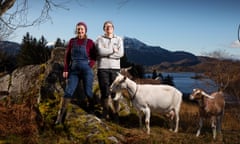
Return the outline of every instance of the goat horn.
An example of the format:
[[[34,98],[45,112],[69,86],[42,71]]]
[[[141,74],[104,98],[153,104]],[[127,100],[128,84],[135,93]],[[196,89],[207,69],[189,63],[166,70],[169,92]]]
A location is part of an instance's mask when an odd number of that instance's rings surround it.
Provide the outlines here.
[[[202,90],[202,96],[203,94],[206,98],[207,97],[211,99],[214,99],[214,97],[208,94],[203,91]]]

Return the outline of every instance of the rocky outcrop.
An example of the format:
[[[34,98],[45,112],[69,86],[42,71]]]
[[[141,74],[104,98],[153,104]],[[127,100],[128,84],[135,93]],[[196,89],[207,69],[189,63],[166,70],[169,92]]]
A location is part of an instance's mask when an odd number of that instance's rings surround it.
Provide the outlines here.
[[[0,78],[0,100],[4,98],[9,94],[8,90],[9,90],[10,79],[10,75],[8,74],[4,76],[5,77]]]
[[[56,141],[53,137],[53,142],[65,141],[67,143],[93,143],[97,142],[106,143],[119,143],[122,136],[114,131],[105,123],[94,115],[86,113],[82,108],[77,105],[71,103],[69,106],[68,113],[65,120],[64,126],[61,130],[61,126],[54,126],[56,118],[60,105],[60,100],[63,95],[64,89],[66,84],[64,79],[62,78],[63,66],[63,61],[65,49],[63,48],[56,48],[52,50],[51,59],[44,64],[36,65],[30,65],[19,68],[15,70],[10,74],[4,76],[0,78],[0,86],[1,90],[5,95],[7,99],[10,99],[11,103],[17,104],[23,103],[22,108],[26,107],[35,113],[33,118],[31,120],[35,119],[39,132],[35,132],[38,134],[42,131],[47,130],[53,130],[62,131],[59,136]],[[2,129],[5,125],[0,123],[0,136],[5,133],[2,131],[8,128]],[[83,96],[83,92],[81,89],[76,92],[76,96]],[[23,120],[27,117],[23,114],[18,116],[19,119]],[[3,97],[0,101],[0,109],[4,104]],[[17,125],[19,129],[22,127]],[[18,133],[12,133],[15,134],[20,134]],[[96,94],[100,92],[95,92]],[[6,115],[3,117],[7,117]],[[7,118],[6,119],[7,124]]]
[[[18,97],[24,95],[22,94],[30,93],[33,89],[36,91],[41,89],[42,85],[48,84],[52,82],[53,83],[57,83],[56,79],[57,79],[61,78],[59,73],[62,73],[63,61],[64,53],[65,49],[63,48],[57,48],[52,51],[51,59],[47,62],[47,63],[39,65],[30,65],[19,68],[15,70],[10,74],[1,77],[0,80],[1,81],[0,86],[2,93],[8,94],[9,96]]]
[[[43,67],[40,65],[34,66],[36,65],[30,65],[28,66],[27,66],[17,69],[11,74],[11,78],[9,90],[9,95],[15,97],[20,96],[29,92],[33,89],[39,89],[41,84],[42,78],[41,80],[41,75],[43,75],[45,70],[44,67]]]

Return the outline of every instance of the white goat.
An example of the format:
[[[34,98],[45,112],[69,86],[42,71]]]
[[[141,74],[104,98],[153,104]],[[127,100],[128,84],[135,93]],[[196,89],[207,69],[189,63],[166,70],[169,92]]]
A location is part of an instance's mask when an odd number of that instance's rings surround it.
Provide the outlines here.
[[[201,129],[203,125],[203,118],[211,117],[211,123],[213,135],[213,139],[217,138],[216,137],[216,133],[218,132],[221,133],[221,128],[222,118],[224,114],[224,110],[225,104],[224,96],[222,91],[215,92],[210,95],[204,92],[203,90],[199,89],[193,89],[193,93],[190,95],[190,99],[193,100],[198,100],[199,106],[200,121],[199,122],[199,128],[196,135],[198,137],[200,134]]]
[[[157,112],[160,113],[167,113],[170,117],[171,115],[171,120],[172,122],[175,116],[176,124],[174,132],[178,132],[179,118],[179,113],[182,100],[182,94],[180,91],[173,87],[168,85],[161,85],[141,84],[137,84],[133,81],[126,77],[118,73],[118,75],[112,84],[110,88],[111,91],[118,91],[126,88],[130,95],[130,98],[138,113],[140,127],[142,127],[142,111],[145,115],[145,124],[147,129],[147,133],[150,134],[150,117],[151,111]],[[118,99],[120,95],[118,95],[113,99],[117,100]]]

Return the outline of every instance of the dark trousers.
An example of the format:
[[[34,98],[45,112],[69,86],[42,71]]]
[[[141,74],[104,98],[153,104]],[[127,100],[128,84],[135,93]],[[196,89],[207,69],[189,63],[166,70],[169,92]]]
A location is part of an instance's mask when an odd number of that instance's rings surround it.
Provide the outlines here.
[[[108,96],[110,95],[110,90],[109,90],[112,83],[115,79],[117,76],[117,72],[121,71],[118,69],[98,69],[98,73],[97,73],[99,85],[101,93],[101,99],[105,99],[109,97]]]
[[[120,71],[119,69],[98,69],[98,73],[97,73],[99,84],[100,89],[101,93],[101,103],[103,108],[103,112],[102,117],[104,118],[108,118],[108,115],[117,121],[118,121],[118,113],[115,109],[119,107],[119,102],[115,102],[114,100],[113,104],[111,100],[110,102],[109,96],[111,96],[113,98],[115,95],[115,93],[110,93],[110,87],[113,81],[114,81],[118,74],[116,73]]]

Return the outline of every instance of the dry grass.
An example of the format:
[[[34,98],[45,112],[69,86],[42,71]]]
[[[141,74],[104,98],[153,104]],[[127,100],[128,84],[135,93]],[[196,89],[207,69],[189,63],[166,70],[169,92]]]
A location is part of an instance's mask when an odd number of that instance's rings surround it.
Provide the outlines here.
[[[198,137],[195,136],[198,126],[198,121],[199,117],[198,112],[198,108],[196,104],[192,103],[183,102],[180,113],[180,125],[178,133],[174,133],[168,130],[168,124],[165,118],[154,114],[151,119],[151,134],[146,136],[145,129],[138,129],[138,119],[136,115],[132,114],[127,118],[126,117],[122,119],[126,123],[122,122],[120,126],[129,128],[125,132],[126,140],[124,143],[148,144],[156,144],[160,143],[167,144],[178,144],[180,143],[185,144],[192,143],[199,144],[212,143],[223,144],[221,143],[230,144],[235,144],[240,142],[240,126],[239,124],[240,120],[239,105],[227,105],[225,110],[225,114],[222,125],[222,134],[218,135],[216,140],[213,140],[212,137],[211,125],[210,124],[209,119],[205,120],[201,135]],[[127,123],[126,120],[127,119]]]
[[[222,134],[217,136],[216,140],[212,140],[212,134],[210,125],[209,120],[205,121],[204,124],[201,135],[197,138],[195,135],[198,127],[198,118],[199,118],[197,105],[193,103],[183,102],[180,113],[180,124],[178,133],[174,133],[168,130],[168,123],[165,117],[159,115],[153,114],[151,118],[151,134],[147,136],[145,128],[139,128],[138,118],[134,111],[129,115],[120,117],[120,124],[115,124],[110,122],[106,122],[113,127],[115,127],[116,131],[125,137],[120,141],[124,144],[167,144],[186,144],[190,143],[199,144],[207,143],[228,144],[235,144],[240,142],[240,105],[226,105],[225,114],[223,121],[222,128]],[[35,121],[36,114],[27,104],[18,105],[15,104],[7,106],[5,105],[0,105],[0,116],[1,120],[0,127],[0,142],[8,135],[13,135],[8,138],[8,143],[14,142],[19,141],[17,142],[24,141],[21,143],[40,143],[44,141],[52,141],[56,135],[53,131],[49,131],[43,132],[44,136],[41,137],[41,141],[37,136],[37,125]]]
[[[7,107],[0,104],[0,142],[1,144],[1,139],[5,139],[5,137],[9,137],[7,141],[9,141],[10,144],[12,140],[16,142],[18,138],[16,137],[21,136],[21,141],[24,143],[34,143],[37,141],[38,131],[38,126],[36,122],[36,112],[29,106],[25,104],[14,104],[7,106]]]

